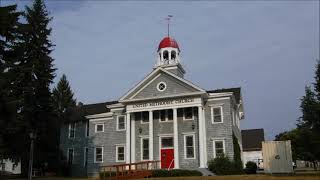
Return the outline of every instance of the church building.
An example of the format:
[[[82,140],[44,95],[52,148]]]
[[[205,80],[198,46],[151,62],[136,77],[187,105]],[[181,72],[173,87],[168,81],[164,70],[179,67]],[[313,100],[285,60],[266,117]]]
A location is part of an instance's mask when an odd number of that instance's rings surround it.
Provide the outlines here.
[[[106,165],[130,163],[153,160],[159,160],[162,169],[191,169],[206,168],[208,161],[223,154],[233,160],[235,147],[242,149],[241,132],[239,126],[241,121],[244,117],[243,103],[240,88],[234,88],[206,90],[185,79],[184,76],[186,72],[182,66],[180,56],[181,52],[178,43],[172,37],[166,36],[160,43],[157,50],[157,57],[155,65],[148,75],[116,101],[93,104],[79,105],[69,111],[69,115],[61,129],[60,146],[65,162],[70,168],[72,175],[84,175],[93,176],[98,174],[100,166]]]

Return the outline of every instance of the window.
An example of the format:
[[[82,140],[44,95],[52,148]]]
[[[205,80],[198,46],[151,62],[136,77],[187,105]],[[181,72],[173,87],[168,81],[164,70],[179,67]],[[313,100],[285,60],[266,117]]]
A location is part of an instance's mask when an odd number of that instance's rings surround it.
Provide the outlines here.
[[[69,138],[75,138],[75,133],[76,123],[74,122],[70,123],[69,124]]]
[[[184,108],[184,117],[183,115],[184,119],[185,120],[193,120],[193,108],[191,107],[187,107],[189,108]]]
[[[95,154],[94,152],[95,156],[94,162],[97,163],[102,163],[103,161],[103,147],[96,147],[95,150]]]
[[[194,159],[195,157],[195,141],[193,133],[192,135],[185,135],[184,138],[184,147],[185,155],[185,159]]]
[[[149,160],[149,138],[142,138],[141,141],[141,157],[142,159],[140,160]]]
[[[88,149],[86,146],[84,149],[84,167],[87,167],[88,161]]]
[[[173,138],[171,137],[162,137],[161,140],[161,148],[172,148],[174,144],[173,142]]]
[[[95,131],[96,133],[100,132],[104,132],[104,124],[95,124]]]
[[[116,162],[124,162],[125,160],[125,147],[123,146],[116,146]]]
[[[73,148],[69,148],[68,151],[68,159],[67,157],[68,161],[68,165],[72,165],[73,163],[74,152]]]
[[[214,140],[213,142],[214,158],[218,157],[224,154],[225,152],[224,146],[225,146],[224,140]]]
[[[149,112],[147,111],[143,111],[145,112],[136,112],[135,115],[135,120],[137,121],[141,121],[142,124],[149,123]]]
[[[211,115],[212,123],[222,123],[223,121],[223,119],[222,106],[218,106],[220,107],[211,107]]]
[[[89,135],[89,121],[87,119],[86,124],[86,137],[90,136]]]
[[[169,53],[166,49],[163,53],[163,58],[164,60],[168,60],[169,58]]]
[[[166,83],[164,82],[159,82],[157,85],[157,90],[160,91],[165,91],[167,87]]]
[[[154,116],[154,119],[159,119],[160,122],[164,122],[173,121],[173,111],[172,109],[168,109],[166,110],[158,110],[153,112]]]
[[[126,127],[125,116],[118,116],[117,119],[117,131],[121,131],[126,129]]]

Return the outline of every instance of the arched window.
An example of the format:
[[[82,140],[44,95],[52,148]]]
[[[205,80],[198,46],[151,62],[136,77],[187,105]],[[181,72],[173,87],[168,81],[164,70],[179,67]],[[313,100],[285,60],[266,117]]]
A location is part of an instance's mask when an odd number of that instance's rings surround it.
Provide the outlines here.
[[[172,50],[171,53],[171,60],[175,60],[176,58],[176,51]]]
[[[166,49],[163,53],[163,58],[164,60],[168,60],[169,58],[169,53]]]

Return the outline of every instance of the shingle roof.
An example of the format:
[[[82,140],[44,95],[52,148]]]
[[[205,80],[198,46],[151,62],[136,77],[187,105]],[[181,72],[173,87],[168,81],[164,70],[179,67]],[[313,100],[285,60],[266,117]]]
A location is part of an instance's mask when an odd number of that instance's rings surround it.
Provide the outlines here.
[[[264,129],[248,129],[246,130],[241,130],[242,138],[242,143],[243,151],[252,151],[261,150],[262,148],[262,141],[264,141]]]
[[[78,121],[85,120],[85,116],[90,115],[102,113],[110,112],[110,109],[106,106],[109,105],[118,103],[118,101],[110,101],[108,102],[91,104],[79,105],[75,107],[68,110],[67,111],[65,115],[68,118],[64,118],[66,122],[71,121]]]
[[[235,87],[237,88],[228,88],[218,89],[212,90],[208,90],[207,93],[223,93],[230,92],[234,93],[235,98],[237,103],[239,103],[241,98],[241,88],[239,87]]]

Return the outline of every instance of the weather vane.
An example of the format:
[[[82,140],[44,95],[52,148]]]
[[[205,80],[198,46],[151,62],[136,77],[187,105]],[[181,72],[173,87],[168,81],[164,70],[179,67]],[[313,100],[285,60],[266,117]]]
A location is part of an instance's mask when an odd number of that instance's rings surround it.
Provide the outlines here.
[[[168,15],[166,18],[167,22],[167,28],[168,38],[169,36],[169,32],[170,20],[173,16],[172,15]]]

